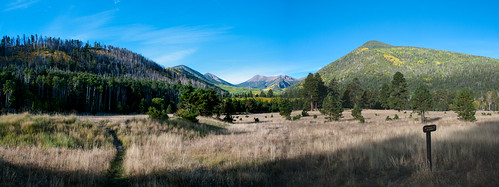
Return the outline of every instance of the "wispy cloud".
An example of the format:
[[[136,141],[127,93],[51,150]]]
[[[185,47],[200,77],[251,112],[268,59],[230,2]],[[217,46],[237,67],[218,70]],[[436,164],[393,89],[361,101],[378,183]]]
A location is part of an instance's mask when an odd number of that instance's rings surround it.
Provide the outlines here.
[[[116,4],[120,3],[120,0],[114,0],[114,4],[116,5]]]
[[[9,11],[18,9],[27,8],[31,5],[40,1],[41,0],[17,0],[13,2],[8,4],[4,10],[5,11]]]
[[[158,57],[154,59],[153,60],[161,64],[166,65],[170,64],[175,63],[187,56],[197,51],[194,49],[184,49],[186,50],[175,51],[162,56]]]
[[[197,49],[201,48],[203,43],[219,39],[221,35],[227,32],[230,28],[220,28],[209,26],[188,26],[184,25],[165,28],[160,28],[149,25],[136,24],[116,26],[112,26],[113,19],[118,16],[119,9],[113,9],[90,15],[80,16],[62,15],[53,20],[45,30],[45,35],[58,36],[58,37],[76,39],[84,41],[99,41],[111,45],[119,43],[121,47],[131,49],[148,57],[165,66],[175,63],[182,63],[182,59],[195,53]]]

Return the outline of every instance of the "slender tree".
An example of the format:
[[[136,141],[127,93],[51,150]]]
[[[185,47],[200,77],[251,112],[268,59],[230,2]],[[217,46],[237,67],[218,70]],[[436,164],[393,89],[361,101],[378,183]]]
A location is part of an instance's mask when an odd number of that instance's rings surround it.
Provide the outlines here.
[[[303,86],[302,92],[306,99],[309,99],[311,110],[311,111],[318,108],[318,102],[321,102],[327,91],[326,87],[325,87],[323,82],[322,79],[319,74],[314,75],[310,73],[309,74],[305,80]]]
[[[290,119],[290,117],[292,110],[291,104],[290,100],[286,98],[282,98],[279,102],[279,111],[280,115],[286,118],[286,119]]]
[[[272,89],[269,89],[267,93],[267,97],[272,98],[274,95]]]
[[[433,106],[433,101],[432,96],[430,92],[427,88],[426,86],[422,85],[416,89],[411,99],[411,105],[413,109],[413,110],[417,111],[421,113],[421,123],[425,123],[425,112],[431,110]]]
[[[342,117],[343,107],[339,98],[330,93],[330,94],[327,95],[323,102],[323,113],[329,117],[326,118],[330,121],[334,120],[337,121]]]
[[[402,109],[406,108],[408,101],[409,96],[408,87],[407,83],[402,73],[398,72],[396,72],[393,77],[392,83],[391,85],[390,104],[392,109],[396,109],[399,111]]]
[[[475,108],[473,104],[474,99],[473,99],[472,95],[468,89],[462,89],[458,94],[458,95],[455,100],[454,107],[454,111],[457,113],[459,118],[466,121],[474,121],[476,120],[475,115]]]
[[[381,107],[385,109],[385,110],[389,108],[390,106],[390,93],[391,91],[389,85],[387,83],[383,83],[382,88],[381,86],[379,97],[379,101],[381,105]]]

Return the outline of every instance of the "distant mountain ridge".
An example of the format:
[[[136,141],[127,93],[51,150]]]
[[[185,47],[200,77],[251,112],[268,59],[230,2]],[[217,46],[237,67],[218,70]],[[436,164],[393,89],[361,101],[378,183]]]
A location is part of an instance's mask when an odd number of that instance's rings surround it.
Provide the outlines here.
[[[321,75],[326,84],[334,78],[338,79],[340,84],[346,84],[355,78],[359,78],[364,88],[378,88],[384,83],[389,83],[394,73],[398,71],[402,73],[407,80],[411,91],[421,84],[425,84],[432,90],[441,89],[458,90],[465,88],[471,89],[476,91],[499,90],[499,60],[497,59],[454,52],[416,47],[398,46],[393,46],[379,41],[371,40],[324,67],[317,72]]]
[[[224,85],[233,86],[232,84],[210,73],[202,74],[199,72],[187,66],[183,65],[179,65],[172,68],[175,69],[183,73],[192,76],[190,77],[195,77],[195,78],[214,85],[218,85],[220,84]]]
[[[241,87],[253,88],[264,89],[281,89],[289,87],[299,82],[299,79],[296,79],[292,77],[285,75],[281,75],[273,76],[269,77],[260,75],[255,75],[255,76],[248,80],[242,83],[236,85],[236,86]]]
[[[204,73],[204,77],[210,81],[211,82],[217,84],[221,84],[225,85],[234,86],[234,85],[220,78],[215,75],[210,73],[206,73],[205,75]]]

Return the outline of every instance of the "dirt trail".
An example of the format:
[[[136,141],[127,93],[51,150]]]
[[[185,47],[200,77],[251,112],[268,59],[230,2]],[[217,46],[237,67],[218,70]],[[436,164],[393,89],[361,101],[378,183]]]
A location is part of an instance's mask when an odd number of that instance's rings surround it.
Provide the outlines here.
[[[113,160],[112,160],[110,168],[108,172],[107,177],[106,186],[127,186],[128,182],[126,177],[124,175],[123,165],[123,161],[125,154],[125,150],[123,147],[122,143],[118,138],[114,130],[111,130],[107,128],[105,128],[107,132],[113,139],[113,143],[117,151],[117,152]]]

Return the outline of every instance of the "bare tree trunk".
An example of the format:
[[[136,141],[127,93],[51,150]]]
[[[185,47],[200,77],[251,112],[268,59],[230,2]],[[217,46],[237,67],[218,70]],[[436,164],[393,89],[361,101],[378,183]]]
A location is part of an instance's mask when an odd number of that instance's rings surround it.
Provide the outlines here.
[[[313,97],[314,96],[310,95],[310,100],[311,110],[312,112],[314,108]]]
[[[421,111],[421,123],[424,123],[425,121],[425,115],[424,117],[425,111]]]

